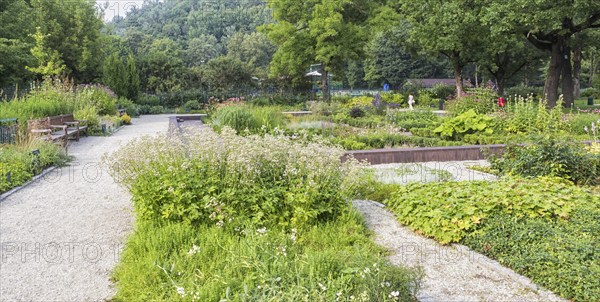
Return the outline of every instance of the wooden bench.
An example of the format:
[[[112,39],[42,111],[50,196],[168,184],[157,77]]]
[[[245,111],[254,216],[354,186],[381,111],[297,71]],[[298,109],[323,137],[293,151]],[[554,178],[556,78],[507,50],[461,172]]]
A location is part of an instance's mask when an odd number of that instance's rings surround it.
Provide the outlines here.
[[[53,141],[62,141],[62,145],[66,147],[68,139],[72,139],[79,141],[82,132],[87,135],[87,126],[81,124],[86,122],[75,120],[72,114],[68,115],[64,115],[48,117],[42,119],[32,120],[28,120],[28,132],[32,135],[43,135],[42,139]]]

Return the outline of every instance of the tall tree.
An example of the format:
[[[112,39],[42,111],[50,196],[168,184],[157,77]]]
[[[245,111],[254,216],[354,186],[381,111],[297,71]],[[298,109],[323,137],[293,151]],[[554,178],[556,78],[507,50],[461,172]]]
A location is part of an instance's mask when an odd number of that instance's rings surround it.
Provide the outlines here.
[[[457,0],[438,1],[434,0],[415,1],[403,0],[401,4],[401,12],[411,24],[410,40],[413,44],[421,46],[424,51],[432,53],[439,53],[447,57],[452,66],[456,85],[457,96],[464,95],[463,76],[462,70],[467,64],[476,60],[477,54],[481,49],[483,33],[485,28],[480,20],[482,15],[483,5],[482,1],[473,0],[469,1]]]
[[[279,47],[274,56],[271,66],[271,75],[277,77],[283,75],[298,79],[302,78],[311,63],[319,63],[321,67],[321,87],[324,98],[328,96],[328,76],[331,71],[340,71],[347,61],[360,58],[366,41],[365,28],[373,2],[362,0],[326,0],[312,1],[277,0],[268,2],[277,23],[266,26],[266,31],[270,39]]]
[[[574,0],[566,1],[544,0],[537,1],[521,0],[512,0],[508,1],[491,1],[486,11],[493,30],[499,33],[521,33],[537,48],[546,52],[551,56],[547,71],[545,86],[545,93],[547,97],[549,106],[554,107],[558,99],[558,88],[562,85],[562,92],[564,96],[564,104],[570,107],[574,100],[574,90],[572,56],[573,36],[591,29],[600,27],[600,1],[594,0]]]

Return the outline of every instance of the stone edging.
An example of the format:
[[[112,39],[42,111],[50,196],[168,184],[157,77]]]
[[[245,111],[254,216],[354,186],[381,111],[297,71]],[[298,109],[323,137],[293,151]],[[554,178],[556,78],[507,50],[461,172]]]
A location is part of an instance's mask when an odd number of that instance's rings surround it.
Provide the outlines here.
[[[24,184],[20,186],[14,188],[0,195],[0,202],[1,202],[10,196],[33,183],[42,178],[49,173],[53,171],[58,168],[55,166],[50,166],[52,167],[48,168],[41,173],[35,176],[30,180]]]

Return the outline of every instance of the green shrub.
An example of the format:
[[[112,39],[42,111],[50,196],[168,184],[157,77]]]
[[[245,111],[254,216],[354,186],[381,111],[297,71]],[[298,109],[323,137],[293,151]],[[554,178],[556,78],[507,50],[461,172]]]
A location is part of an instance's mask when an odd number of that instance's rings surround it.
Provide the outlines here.
[[[99,115],[116,115],[116,97],[112,91],[106,87],[98,85],[93,86],[85,86],[79,89],[76,95],[79,109],[88,107],[92,106],[97,109]]]
[[[600,201],[597,197],[590,201],[586,199],[578,200],[569,215],[568,220],[552,220],[524,217],[519,218],[506,214],[499,214],[491,216],[482,223],[480,231],[464,239],[463,243],[477,251],[497,260],[503,265],[513,269],[518,273],[531,278],[534,282],[571,301],[600,301],[600,249],[598,245],[600,241]]]
[[[441,125],[432,131],[438,134],[443,138],[454,140],[461,140],[465,135],[481,132],[488,134],[493,134],[493,118],[482,114],[478,114],[472,109],[469,110],[458,116],[446,121]]]
[[[543,93],[543,87],[526,86],[526,85],[521,84],[516,86],[515,86],[505,89],[504,95],[508,97],[526,97],[543,98],[544,94]]]
[[[447,102],[446,109],[455,116],[459,115],[471,110],[478,114],[487,114],[493,112],[497,109],[497,95],[493,90],[481,88],[468,90],[468,95]]]
[[[341,214],[346,204],[345,198],[351,193],[353,183],[348,182],[358,170],[351,160],[340,165],[340,158],[344,150],[324,146],[316,142],[304,142],[281,135],[248,136],[240,137],[230,128],[223,128],[220,136],[208,129],[199,134],[190,134],[183,137],[189,146],[174,138],[161,137],[136,140],[116,154],[112,163],[136,173],[121,180],[129,186],[134,196],[133,201],[140,220],[184,222],[198,224],[230,224],[240,220],[251,219],[255,224],[290,226],[301,228],[313,223],[332,219]]]
[[[355,108],[351,108],[348,115],[352,118],[357,118],[366,116],[364,110],[358,107],[353,107]]]
[[[430,90],[429,90],[421,89],[423,90],[419,90],[418,94],[415,100],[418,107],[433,108],[438,108],[440,99],[446,99],[444,98],[438,98],[435,93]]]
[[[248,107],[244,106],[226,106],[219,109],[216,114],[212,121],[212,125],[218,130],[226,126],[234,129],[238,133],[243,133],[247,129],[252,132],[254,132],[260,129],[260,123],[253,115],[250,111]]]
[[[153,115],[162,114],[166,112],[166,110],[163,106],[157,105],[159,106],[151,106],[148,113]]]
[[[0,194],[5,192],[13,188],[21,185],[30,180],[35,174],[39,173],[44,169],[53,165],[62,166],[67,162],[68,158],[64,151],[56,145],[52,143],[36,140],[19,146],[9,145],[0,145]],[[31,150],[39,150],[39,156],[34,156]],[[10,174],[10,179],[7,175]]]
[[[600,90],[596,88],[590,87],[591,88],[582,89],[580,95],[582,96],[580,97],[586,98],[591,97],[595,99],[600,99]]]
[[[186,111],[193,111],[202,110],[204,106],[203,106],[202,102],[201,104],[198,100],[190,100],[185,103],[184,107]]]
[[[514,146],[507,148],[502,156],[492,156],[488,159],[491,163],[493,168],[505,174],[511,174],[531,177],[542,176],[552,176],[561,177],[579,184],[596,184],[600,183],[600,155],[587,152],[583,145],[576,142],[562,141],[558,141],[552,138],[545,138],[533,144],[522,147]]]
[[[431,111],[429,110],[398,111],[396,110],[388,110],[386,116],[387,120],[400,127],[406,130],[413,128],[433,128],[439,125],[440,118]]]
[[[573,114],[567,116],[568,122],[568,132],[573,134],[582,135],[587,135],[585,128],[587,127],[589,132],[592,123],[595,123],[595,125],[600,125],[600,115],[596,114]]]
[[[255,119],[258,123],[259,127],[267,131],[271,131],[277,128],[280,129],[284,128],[287,122],[287,117],[282,113],[284,108],[277,106],[260,107],[250,107],[250,111]]]
[[[431,92],[433,97],[437,99],[442,99],[444,100],[452,98],[456,92],[456,87],[440,83],[435,85],[430,89],[430,93]],[[437,102],[435,105],[437,106]]]
[[[125,109],[126,113],[130,116],[136,117],[140,115],[141,114],[139,111],[139,106],[134,103],[130,100],[126,98],[122,97],[118,98],[116,103],[118,108],[123,109]]]
[[[506,113],[502,118],[502,125],[505,131],[509,133],[540,133],[555,132],[567,129],[567,121],[563,118],[562,107],[562,99],[559,100],[554,108],[548,111],[546,101],[542,100],[536,102],[532,96],[526,97],[518,97],[509,101],[504,109]]]
[[[84,121],[84,125],[88,127],[87,131],[90,134],[99,134],[101,131],[100,117],[98,116],[98,112],[95,106],[89,106],[81,109],[77,110],[73,113],[74,119]]]

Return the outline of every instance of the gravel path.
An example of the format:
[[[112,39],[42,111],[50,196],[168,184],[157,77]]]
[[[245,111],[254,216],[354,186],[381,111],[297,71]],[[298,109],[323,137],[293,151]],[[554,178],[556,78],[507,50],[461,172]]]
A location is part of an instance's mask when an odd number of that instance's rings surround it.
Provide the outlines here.
[[[565,301],[550,292],[540,289],[527,278],[522,276],[490,259],[461,245],[442,246],[435,241],[417,235],[406,227],[400,225],[392,214],[384,209],[380,204],[369,201],[354,201],[355,208],[362,212],[368,225],[375,233],[375,242],[391,250],[390,260],[393,264],[411,267],[421,267],[425,275],[422,284],[418,299],[425,302],[435,301]]]
[[[111,271],[117,263],[125,238],[132,230],[134,217],[131,211],[130,194],[116,183],[108,173],[99,166],[101,156],[114,151],[132,139],[143,135],[168,131],[168,116],[147,116],[133,120],[134,125],[125,127],[110,137],[87,137],[69,145],[69,154],[75,157],[70,166],[55,171],[4,200],[0,204],[0,301],[96,301],[110,299],[116,292],[109,279]]]
[[[410,163],[382,164],[368,167],[374,169],[379,180],[385,183],[408,184],[406,183],[417,182],[456,181],[472,181],[483,180],[492,181],[497,179],[496,176],[468,169],[469,167],[476,166],[486,167],[490,165],[486,160],[481,160],[477,161],[464,161],[442,162]]]

